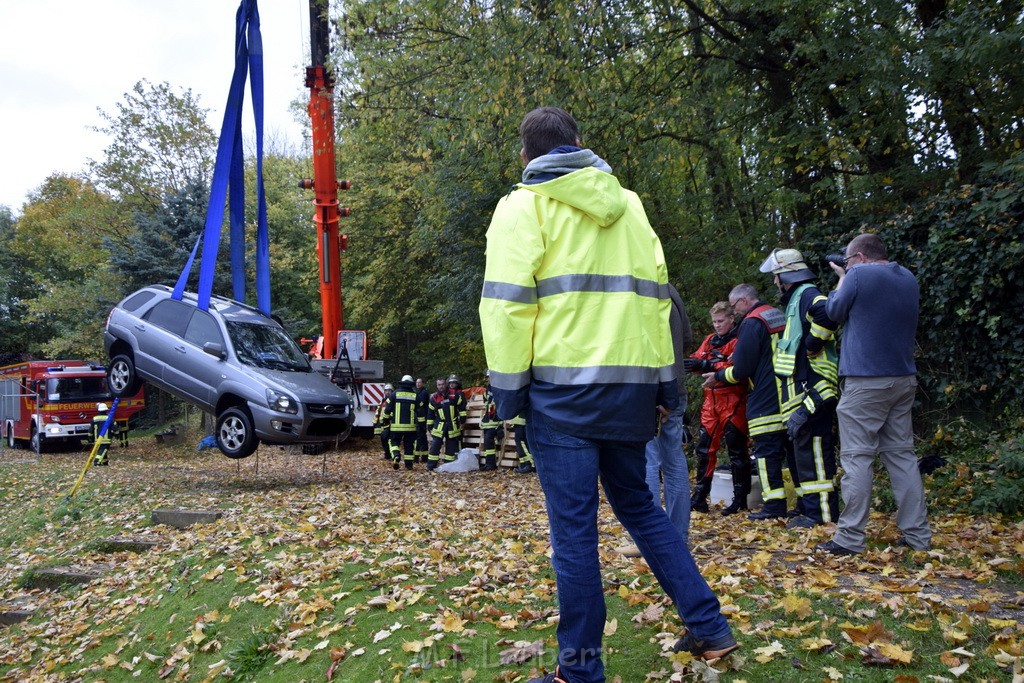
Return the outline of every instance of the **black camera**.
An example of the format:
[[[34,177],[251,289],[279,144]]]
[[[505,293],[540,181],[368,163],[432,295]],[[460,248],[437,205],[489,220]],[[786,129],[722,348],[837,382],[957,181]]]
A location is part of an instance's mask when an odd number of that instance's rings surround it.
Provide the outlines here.
[[[825,257],[825,259],[828,263],[832,263],[837,265],[845,269],[847,265],[848,260],[846,256],[842,254],[830,254]]]

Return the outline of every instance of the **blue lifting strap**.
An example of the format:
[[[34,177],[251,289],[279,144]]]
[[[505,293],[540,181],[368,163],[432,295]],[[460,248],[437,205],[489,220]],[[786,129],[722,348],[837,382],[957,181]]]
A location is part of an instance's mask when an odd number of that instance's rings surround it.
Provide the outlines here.
[[[208,310],[212,290],[226,200],[229,208],[229,217],[233,298],[239,301],[245,301],[245,223],[244,164],[241,130],[241,121],[247,72],[252,75],[251,86],[256,137],[257,233],[255,257],[257,308],[270,315],[269,242],[266,201],[263,178],[263,107],[264,93],[262,40],[256,0],[242,0],[236,15],[235,65],[220,135],[202,243],[198,290],[198,307]],[[173,290],[172,298],[181,299],[199,247],[198,240]]]
[[[97,435],[104,438],[108,433],[114,421],[116,411],[120,401],[120,397],[116,397],[113,401],[108,415],[102,425]]]

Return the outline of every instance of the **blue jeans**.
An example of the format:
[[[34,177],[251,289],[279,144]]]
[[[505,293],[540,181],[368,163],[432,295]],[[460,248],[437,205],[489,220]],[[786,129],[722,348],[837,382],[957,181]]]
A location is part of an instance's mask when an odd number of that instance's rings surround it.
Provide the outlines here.
[[[598,552],[597,519],[600,481],[612,510],[634,540],[662,588],[673,601],[687,628],[699,639],[719,639],[731,632],[725,618],[721,615],[719,602],[698,570],[687,545],[660,506],[656,505],[646,481],[645,443],[586,439],[567,434],[547,417],[531,411],[526,428],[547,507],[560,618],[557,630],[559,649],[558,663],[563,677],[572,683],[599,683],[605,681],[601,652],[606,612]]]
[[[646,445],[646,482],[656,502],[661,501],[661,483],[664,485],[664,506],[672,523],[688,545],[690,516],[690,485],[686,459],[683,449],[683,419],[685,408],[685,399],[676,410],[671,411],[666,421],[662,423],[659,434]],[[659,482],[659,470],[662,476]]]

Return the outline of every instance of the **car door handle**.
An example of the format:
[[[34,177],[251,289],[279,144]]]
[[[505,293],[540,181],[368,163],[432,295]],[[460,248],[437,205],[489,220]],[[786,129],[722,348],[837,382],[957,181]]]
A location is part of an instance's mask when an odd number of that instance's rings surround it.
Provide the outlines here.
[[[180,353],[186,353],[186,348],[183,346],[178,346],[174,349]]]
[[[145,331],[146,328],[145,325],[137,324],[133,326],[140,331]]]

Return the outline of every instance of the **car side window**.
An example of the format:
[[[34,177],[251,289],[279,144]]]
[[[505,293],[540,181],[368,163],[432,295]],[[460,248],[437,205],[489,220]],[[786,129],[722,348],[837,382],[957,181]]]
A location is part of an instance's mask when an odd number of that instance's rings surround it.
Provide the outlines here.
[[[132,296],[124,301],[121,306],[124,310],[132,312],[135,311],[150,300],[156,295],[156,292],[150,291],[141,291]]]
[[[194,312],[184,335],[186,340],[200,347],[209,342],[220,343],[223,347],[223,337],[216,321],[212,315],[205,311],[197,310]]]
[[[150,323],[161,327],[178,336],[183,336],[193,312],[198,309],[175,300],[168,299],[157,304],[143,317]]]

